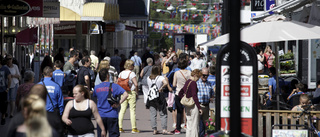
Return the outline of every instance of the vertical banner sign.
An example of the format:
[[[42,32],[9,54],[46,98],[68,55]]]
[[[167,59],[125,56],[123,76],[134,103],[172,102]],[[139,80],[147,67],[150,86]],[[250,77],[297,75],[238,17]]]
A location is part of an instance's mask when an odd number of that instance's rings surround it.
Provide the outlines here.
[[[240,89],[241,95],[241,123],[242,133],[244,133],[253,136],[258,136],[258,130],[257,126],[258,118],[257,120],[258,110],[258,98],[257,100],[258,94],[258,88],[257,82],[258,78],[257,71],[257,56],[255,51],[249,44],[242,42],[240,46],[240,51],[241,57],[240,61],[241,67],[240,73],[241,91]],[[216,114],[217,130],[230,130],[230,78],[231,80],[230,73],[230,62],[229,64],[230,56],[230,48],[231,46],[227,44],[226,46],[222,47],[217,56],[217,77],[216,108],[217,113]]]
[[[264,0],[251,0],[251,11],[264,11]]]
[[[185,42],[184,38],[185,39],[184,35],[176,35],[174,36],[175,42],[174,40],[175,44],[174,42],[175,47],[175,51],[177,51],[178,49],[182,50],[180,49],[184,50]]]

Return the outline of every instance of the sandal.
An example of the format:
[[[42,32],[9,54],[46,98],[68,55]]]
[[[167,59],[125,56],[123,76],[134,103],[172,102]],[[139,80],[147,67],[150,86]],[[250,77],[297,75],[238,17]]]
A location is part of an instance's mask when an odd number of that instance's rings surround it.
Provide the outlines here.
[[[172,135],[174,134],[168,131],[163,131],[163,133],[161,134],[166,135]]]
[[[154,130],[153,133],[153,135],[160,134],[157,130]]]

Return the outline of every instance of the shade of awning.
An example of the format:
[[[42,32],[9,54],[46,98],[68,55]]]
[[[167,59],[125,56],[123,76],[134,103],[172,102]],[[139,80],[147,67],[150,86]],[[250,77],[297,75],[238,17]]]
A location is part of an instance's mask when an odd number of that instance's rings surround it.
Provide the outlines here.
[[[21,31],[18,33],[17,33],[16,37],[16,41],[17,45],[26,45],[24,46],[35,44],[33,43],[37,43],[37,37],[38,39],[37,32],[37,28],[28,28],[26,29],[25,29]]]
[[[120,19],[119,14],[119,8],[117,4],[109,4],[102,2],[90,2],[83,5],[83,15],[81,16],[81,20],[84,21],[116,21]]]
[[[142,30],[142,28],[131,26],[125,25],[125,30],[133,31]]]
[[[80,15],[73,11],[69,9],[62,6],[60,6],[60,21],[79,21],[81,20],[80,16],[81,17]]]

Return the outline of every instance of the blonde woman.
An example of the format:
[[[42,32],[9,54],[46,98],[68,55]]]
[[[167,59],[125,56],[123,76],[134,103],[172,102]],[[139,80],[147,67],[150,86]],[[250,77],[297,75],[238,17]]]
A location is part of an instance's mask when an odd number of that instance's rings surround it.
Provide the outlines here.
[[[59,136],[55,130],[51,128],[47,120],[46,111],[46,105],[44,101],[37,95],[32,94],[28,96],[22,101],[22,109],[23,115],[25,119],[23,124],[17,127],[16,131],[14,136],[38,137],[57,137]]]
[[[117,80],[115,75],[111,75],[110,70],[110,62],[107,60],[101,60],[98,68],[97,71],[98,72],[95,80],[95,85],[99,85],[101,82],[102,84],[102,82],[99,77],[99,71],[104,68],[108,69],[109,71],[109,77],[110,75],[109,80],[109,82],[113,83],[114,82]]]
[[[80,136],[87,137],[94,137],[94,126],[92,122],[91,121],[91,117],[94,116],[94,117],[97,122],[97,123],[101,129],[101,136],[105,137],[106,135],[106,131],[101,119],[101,118],[98,112],[97,106],[94,102],[94,101],[90,100],[90,94],[88,90],[82,85],[78,85],[73,88],[73,92],[74,100],[70,100],[67,104],[65,108],[64,112],[62,116],[62,120],[68,127],[69,134],[68,137],[76,137]]]
[[[129,79],[128,84],[128,85],[130,89],[131,90],[127,91],[128,95],[127,99],[121,104],[121,108],[119,114],[119,129],[120,133],[122,133],[124,132],[123,127],[123,120],[126,110],[129,103],[130,111],[130,117],[132,129],[131,133],[137,133],[141,132],[137,129],[136,124],[136,100],[138,96],[138,82],[136,78],[136,74],[133,72],[132,71],[134,68],[134,62],[131,60],[129,59],[125,61],[124,68],[126,69],[119,73],[118,84],[120,85],[122,84],[119,84],[120,79]],[[122,86],[125,90],[126,88]],[[123,98],[123,95],[120,97]]]
[[[185,106],[185,107],[187,122],[186,137],[198,137],[199,135],[199,124],[200,116],[202,113],[201,107],[198,98],[198,94],[197,96],[198,90],[197,85],[196,83],[202,75],[201,71],[198,69],[196,69],[191,72],[191,78],[186,81],[184,86],[180,91],[178,96],[182,99],[185,93],[187,98],[188,98],[192,97],[195,103],[196,104],[190,107]]]

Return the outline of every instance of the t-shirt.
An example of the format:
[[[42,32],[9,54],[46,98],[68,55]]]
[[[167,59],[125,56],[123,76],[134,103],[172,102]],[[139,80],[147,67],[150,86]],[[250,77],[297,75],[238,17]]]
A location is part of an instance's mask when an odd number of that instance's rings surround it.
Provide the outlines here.
[[[163,82],[162,82],[165,78],[162,76],[157,76],[156,78],[151,80],[149,76],[147,79],[147,81],[149,89],[150,89],[153,83],[155,83],[158,89],[160,89],[160,88],[163,84]]]
[[[96,69],[98,69],[96,67],[99,62],[99,58],[94,55],[90,55],[91,63],[91,68]]]
[[[208,81],[211,85],[213,88],[216,84],[216,77],[213,75],[209,75],[207,79]]]
[[[194,58],[191,62],[190,66],[192,70],[197,69],[201,70],[204,66],[205,68],[205,61],[201,59]]]
[[[90,87],[90,85],[87,85],[85,81],[85,76],[88,76],[89,78],[89,84],[91,82],[89,70],[89,68],[82,66],[81,66],[78,72],[77,78],[78,80],[78,84],[79,84]]]
[[[94,97],[97,97],[97,105],[98,111],[101,117],[118,118],[118,109],[116,108],[112,108],[109,103],[107,99],[107,95],[108,97],[110,83],[108,82],[102,82],[102,83],[96,86],[95,86],[93,94]],[[112,89],[111,90],[114,97],[122,95],[125,91],[122,87],[117,84],[113,83],[112,85]]]
[[[134,61],[134,66],[140,66],[142,62],[140,57],[136,55],[135,55],[131,57],[131,60]]]
[[[7,66],[12,76],[13,75],[17,75],[17,73],[20,77],[20,73],[17,65],[13,64],[12,65],[14,66],[10,67]],[[16,84],[19,84],[19,79],[15,78],[12,78],[10,88],[14,88]]]
[[[185,70],[178,70],[180,71],[176,71],[174,75],[175,75],[174,78],[175,76],[177,81],[176,88],[176,95],[178,95],[181,89],[185,84],[185,82],[189,79],[191,75],[191,71]]]
[[[258,65],[258,70],[263,70],[264,68],[264,67],[261,61],[259,60],[262,58],[261,55],[257,55]]]
[[[129,87],[131,87],[131,91],[134,91],[135,89],[135,87],[132,81],[132,79],[136,77],[136,74],[134,72],[127,70],[122,71],[119,75],[119,78],[125,79],[128,78],[129,73],[130,73],[129,80]]]
[[[9,75],[11,74],[9,70],[6,66],[2,66],[0,69],[0,92],[5,92],[7,88],[8,84],[8,75]]]
[[[265,53],[264,55],[267,62],[265,65],[265,66],[269,68],[273,66],[273,61],[275,57],[273,54],[268,55]]]
[[[59,84],[60,87],[63,86],[64,80],[64,72],[60,69],[56,69],[53,73],[52,77],[55,82]]]
[[[63,67],[63,71],[65,72],[69,70],[74,70],[74,68],[72,64],[68,61],[67,61]]]
[[[273,96],[276,90],[276,76],[274,76],[270,78],[268,82],[268,86],[272,86],[272,94]],[[281,90],[281,88],[284,84],[284,80],[281,78],[279,78],[279,93]]]

